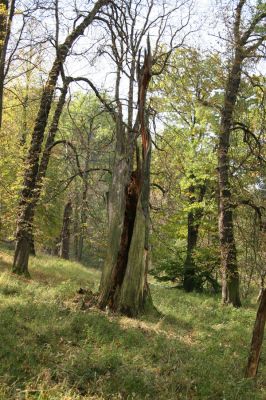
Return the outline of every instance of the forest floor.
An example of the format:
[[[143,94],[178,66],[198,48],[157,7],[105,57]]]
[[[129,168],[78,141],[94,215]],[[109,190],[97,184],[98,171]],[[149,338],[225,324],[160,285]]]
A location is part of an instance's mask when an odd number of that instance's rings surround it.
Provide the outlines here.
[[[186,294],[180,290],[167,288],[155,283],[151,284],[154,303],[162,315],[132,319],[99,311],[95,307],[87,308],[86,296],[77,293],[80,287],[96,291],[101,273],[93,268],[89,269],[79,264],[45,256],[32,258],[30,264],[31,280],[19,279],[8,272],[11,261],[11,253],[2,249],[0,253],[0,400],[29,400],[146,399],[248,400],[266,400],[266,349],[265,340],[257,382],[243,378],[257,306],[255,302],[246,304],[240,310],[221,306],[220,299],[203,294]]]

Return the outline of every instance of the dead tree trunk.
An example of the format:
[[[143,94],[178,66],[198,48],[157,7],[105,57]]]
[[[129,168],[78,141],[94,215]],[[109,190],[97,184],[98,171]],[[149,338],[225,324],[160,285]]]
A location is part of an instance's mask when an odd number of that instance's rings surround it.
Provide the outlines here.
[[[63,221],[60,238],[60,243],[59,256],[60,258],[69,259],[70,241],[70,229],[72,213],[72,205],[71,201],[68,201],[64,209]]]
[[[137,129],[138,135],[134,138],[126,139],[125,130],[121,116],[117,114],[117,133],[116,156],[113,173],[113,179],[109,199],[109,240],[107,254],[100,285],[99,304],[101,308],[108,307],[115,311],[119,311],[129,316],[135,316],[144,310],[150,296],[146,277],[147,271],[149,248],[148,244],[149,224],[149,199],[151,146],[146,109],[146,95],[151,76],[151,54],[149,45],[145,57],[143,65],[139,72],[138,80],[139,84],[138,113],[134,133]],[[141,157],[137,156],[137,169],[132,170],[134,153],[132,149],[137,148],[136,143],[137,136],[141,136]]]
[[[263,341],[264,333],[266,318],[266,289],[263,289],[261,296],[259,307],[258,309],[254,326],[248,363],[246,371],[246,378],[254,378],[257,374],[260,356]]]
[[[24,176],[24,180],[19,207],[19,213],[17,225],[16,240],[16,247],[12,271],[19,274],[29,275],[28,269],[29,249],[29,241],[32,228],[32,223],[34,215],[34,208],[31,203],[35,203],[35,191],[38,177],[40,156],[46,127],[58,77],[69,52],[73,44],[79,36],[83,35],[86,28],[91,24],[101,7],[109,3],[109,0],[98,0],[91,11],[83,20],[67,37],[64,43],[58,46],[56,56],[48,77],[41,99],[40,106],[35,122],[35,126],[33,131],[32,138],[26,163],[27,167]]]

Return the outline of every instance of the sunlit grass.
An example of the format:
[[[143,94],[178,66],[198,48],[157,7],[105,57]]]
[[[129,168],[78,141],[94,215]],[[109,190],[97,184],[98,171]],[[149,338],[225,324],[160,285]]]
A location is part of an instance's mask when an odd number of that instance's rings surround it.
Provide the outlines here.
[[[96,269],[88,269],[77,263],[64,261],[53,257],[42,257],[32,258],[30,264],[31,280],[20,279],[7,272],[11,262],[11,255],[2,250],[0,259],[0,400],[19,399],[31,400],[122,399],[152,399],[261,400],[266,399],[266,347],[264,346],[257,383],[243,379],[256,306],[252,304],[240,309],[220,306],[220,299],[201,294],[186,294],[179,290],[152,285],[153,300],[162,316],[147,316],[137,320],[109,314],[93,309],[82,311],[76,293],[79,287],[97,290],[100,274]]]

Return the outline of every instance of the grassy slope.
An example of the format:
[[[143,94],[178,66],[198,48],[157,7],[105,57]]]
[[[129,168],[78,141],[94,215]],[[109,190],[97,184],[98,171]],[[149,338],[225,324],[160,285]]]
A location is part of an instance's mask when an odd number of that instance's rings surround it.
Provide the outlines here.
[[[0,251],[0,400],[17,399],[59,400],[94,399],[190,399],[237,400],[266,399],[266,346],[264,346],[259,376],[256,384],[242,378],[255,314],[255,305],[237,310],[220,306],[218,299],[196,294],[187,295],[180,291],[152,285],[154,302],[162,314],[161,318],[152,317],[133,320],[124,317],[108,315],[93,309],[83,311],[75,300],[77,289],[81,286],[96,290],[99,278],[99,272],[72,262],[64,262],[56,258],[42,257],[31,260],[32,281],[18,279],[7,272],[11,257],[6,253]]]

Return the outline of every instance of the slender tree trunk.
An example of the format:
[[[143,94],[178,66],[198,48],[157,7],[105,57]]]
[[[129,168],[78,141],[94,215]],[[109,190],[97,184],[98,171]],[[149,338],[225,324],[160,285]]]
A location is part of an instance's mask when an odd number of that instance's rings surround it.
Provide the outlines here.
[[[78,189],[76,186],[75,191],[74,207],[73,224],[73,237],[74,235],[73,242],[73,246],[74,256],[77,261],[79,257],[79,240],[80,234],[79,207],[79,198]]]
[[[87,215],[86,211],[87,203],[87,196],[88,186],[87,182],[84,182],[83,190],[82,195],[82,201],[80,213],[80,220],[81,222],[80,233],[78,241],[78,258],[77,256],[78,261],[81,261],[82,259],[84,243],[84,239],[86,232]]]
[[[81,226],[79,238],[78,243],[78,261],[82,260],[84,241],[86,234],[87,212],[87,207],[88,183],[88,178],[89,174],[88,172],[90,157],[90,143],[93,126],[93,120],[92,123],[90,127],[90,130],[87,137],[87,149],[85,163],[84,168],[84,172],[82,178],[82,200],[80,212],[80,216]]]
[[[222,110],[220,131],[218,149],[219,204],[219,230],[221,254],[222,282],[222,299],[223,303],[229,303],[236,307],[241,306],[239,290],[239,276],[237,264],[237,259],[233,225],[233,209],[231,191],[229,176],[229,153],[231,129],[233,125],[233,114],[239,89],[241,76],[241,67],[243,59],[240,52],[236,52],[232,67],[229,73],[227,84],[224,97],[224,106]]]
[[[224,303],[229,303],[236,307],[241,306],[239,290],[239,274],[237,264],[237,257],[233,226],[233,211],[231,191],[229,176],[229,156],[231,129],[233,128],[234,120],[234,113],[241,80],[241,75],[243,63],[246,58],[256,56],[256,52],[265,40],[265,36],[256,34],[261,30],[261,25],[265,20],[265,12],[258,4],[251,21],[244,22],[243,14],[244,16],[243,7],[247,4],[247,0],[239,0],[234,10],[234,19],[230,39],[230,53],[233,47],[234,56],[228,74],[224,97],[224,102],[221,114],[221,119],[218,149],[219,201],[219,230],[221,253],[221,262],[223,282],[222,291],[222,299]]]
[[[15,0],[0,0],[0,129],[2,125],[3,106],[3,102],[4,82],[6,73],[5,72],[5,68],[6,56],[11,29],[12,22],[15,11]]]
[[[258,369],[261,350],[263,341],[264,333],[266,318],[266,289],[263,289],[262,292],[254,326],[248,363],[246,371],[246,378],[253,378],[256,376]]]
[[[45,177],[49,162],[51,152],[58,126],[59,121],[64,105],[67,92],[67,85],[65,85],[60,96],[53,119],[50,130],[48,134],[43,154],[37,174],[35,182],[29,182],[31,186],[31,199],[26,203],[23,197],[21,200],[20,207],[21,210],[17,224],[16,243],[15,253],[12,272],[19,274],[23,274],[29,277],[28,268],[28,264],[29,256],[32,251],[33,235],[33,223],[36,206],[40,197],[43,179]]]
[[[70,229],[72,213],[72,206],[71,201],[68,201],[64,209],[63,221],[60,238],[60,247],[59,254],[60,258],[69,259],[70,241]]]
[[[203,215],[203,209],[196,209],[198,210],[193,210],[188,213],[188,222],[187,245],[187,252],[186,259],[184,265],[184,277],[183,286],[185,291],[190,292],[197,288],[196,271],[196,266],[194,258],[194,252],[196,248],[197,244],[200,221]],[[196,198],[195,192],[195,188],[192,184],[189,190],[191,206],[195,201],[202,202],[206,190],[206,186],[202,186],[200,189],[200,192],[198,200]]]
[[[36,203],[34,192],[36,188],[39,169],[39,164],[42,145],[43,144],[44,134],[49,115],[58,77],[71,47],[77,38],[83,34],[85,29],[91,24],[101,7],[109,3],[109,0],[98,0],[91,11],[83,20],[67,37],[64,43],[58,46],[56,56],[53,65],[51,69],[41,98],[39,110],[35,122],[35,126],[33,131],[32,138],[26,163],[27,167],[25,171],[23,187],[21,195],[21,199],[19,205],[19,213],[17,225],[16,240],[16,247],[12,271],[19,274],[29,275],[28,269],[29,249],[29,240],[31,231],[35,205],[31,205]]]

